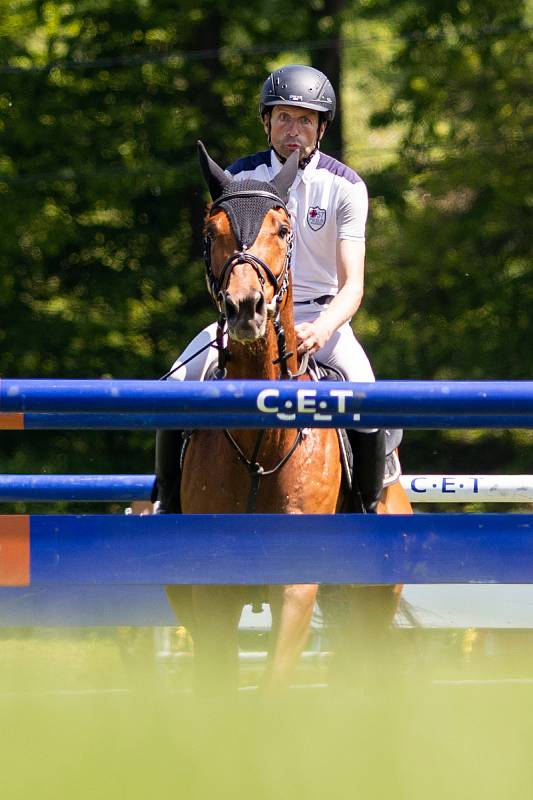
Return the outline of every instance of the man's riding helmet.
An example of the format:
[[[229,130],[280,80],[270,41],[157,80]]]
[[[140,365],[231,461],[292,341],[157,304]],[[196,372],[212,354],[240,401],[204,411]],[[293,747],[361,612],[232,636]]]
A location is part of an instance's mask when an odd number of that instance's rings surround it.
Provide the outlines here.
[[[336,107],[336,96],[329,79],[320,71],[311,67],[303,65],[288,65],[278,69],[272,73],[265,82],[261,92],[259,105],[261,117],[275,105],[289,105],[318,111],[328,124],[334,119]]]

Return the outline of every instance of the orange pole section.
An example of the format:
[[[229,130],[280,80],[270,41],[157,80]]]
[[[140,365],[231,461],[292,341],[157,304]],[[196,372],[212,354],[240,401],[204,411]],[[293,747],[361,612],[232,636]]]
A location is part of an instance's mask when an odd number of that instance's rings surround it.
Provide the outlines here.
[[[0,586],[26,586],[30,584],[30,515],[2,515],[0,519]]]
[[[0,429],[7,430],[24,430],[24,412],[5,412],[0,414]]]

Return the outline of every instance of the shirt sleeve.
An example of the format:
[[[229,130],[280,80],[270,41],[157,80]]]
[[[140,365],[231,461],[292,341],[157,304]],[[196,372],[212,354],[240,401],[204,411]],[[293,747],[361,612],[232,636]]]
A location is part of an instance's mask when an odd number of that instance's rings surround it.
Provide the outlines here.
[[[354,184],[346,182],[346,186],[342,188],[336,213],[337,229],[337,239],[342,240],[365,241],[365,230],[368,211],[368,194],[366,186],[362,180]]]

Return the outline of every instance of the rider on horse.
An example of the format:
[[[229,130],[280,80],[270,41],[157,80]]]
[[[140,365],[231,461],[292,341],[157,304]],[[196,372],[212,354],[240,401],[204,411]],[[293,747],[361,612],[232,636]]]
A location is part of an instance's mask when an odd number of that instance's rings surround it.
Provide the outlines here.
[[[227,169],[235,180],[252,179],[269,182],[276,176],[289,156],[297,149],[300,154],[299,170],[291,189],[288,204],[294,235],[292,266],[295,323],[299,354],[310,353],[319,361],[335,368],[351,382],[373,382],[375,378],[367,356],[355,336],[350,323],[363,298],[366,217],[368,208],[368,197],[365,183],[352,169],[320,151],[320,142],[335,114],[336,100],[332,85],[324,74],[309,66],[289,65],[272,72],[262,87],[259,108],[270,149],[239,159]],[[347,432],[354,454],[353,484],[356,496],[367,513],[375,513],[382,492],[385,467],[385,431],[352,429]],[[160,514],[180,511],[179,490],[181,474],[178,454],[181,440],[180,431],[158,431],[156,446],[156,483]],[[173,367],[171,378],[181,380],[200,380],[218,358],[214,347],[203,347],[206,341],[215,341],[215,323],[190,342]]]

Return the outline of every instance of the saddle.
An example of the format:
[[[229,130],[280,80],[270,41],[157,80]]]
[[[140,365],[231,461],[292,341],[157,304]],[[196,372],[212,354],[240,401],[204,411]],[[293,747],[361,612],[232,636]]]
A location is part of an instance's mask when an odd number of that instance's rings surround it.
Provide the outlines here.
[[[385,429],[386,456],[384,480],[383,484],[384,488],[398,481],[401,475],[401,467],[397,451],[403,437],[403,429]],[[351,490],[354,461],[354,455],[352,447],[345,429],[337,429],[343,470],[343,477],[347,488]],[[344,381],[344,375],[335,367],[316,361],[312,356],[309,360],[309,374],[313,380]]]

